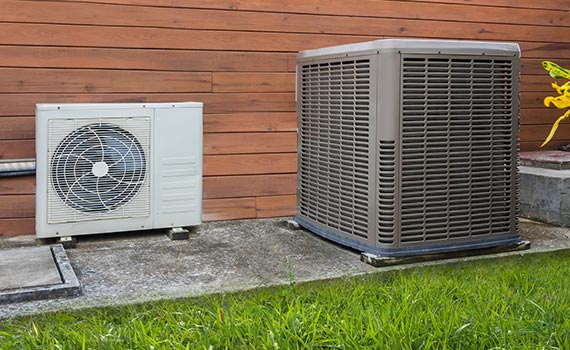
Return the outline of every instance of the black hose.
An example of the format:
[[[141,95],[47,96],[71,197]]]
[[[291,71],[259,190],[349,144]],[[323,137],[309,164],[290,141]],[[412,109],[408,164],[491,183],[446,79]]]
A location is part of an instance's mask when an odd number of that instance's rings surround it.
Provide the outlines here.
[[[0,172],[0,178],[6,177],[10,177],[25,176],[35,175],[36,171],[34,170],[24,170],[20,171],[12,171]]]

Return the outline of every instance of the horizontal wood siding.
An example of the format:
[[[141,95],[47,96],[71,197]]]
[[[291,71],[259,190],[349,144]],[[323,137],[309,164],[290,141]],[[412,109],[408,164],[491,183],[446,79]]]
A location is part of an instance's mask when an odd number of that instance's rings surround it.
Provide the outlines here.
[[[0,0],[0,160],[35,157],[35,103],[204,101],[204,221],[293,215],[295,210],[296,172],[295,62],[297,51],[333,45],[360,42],[389,37],[516,41],[522,47],[521,86],[521,149],[536,150],[560,111],[542,106],[543,97],[554,94],[550,79],[540,66],[542,60],[549,59],[570,67],[570,3],[566,0],[347,0],[343,1],[323,0],[84,0],[40,1]],[[34,233],[34,177],[0,179],[0,236]],[[550,149],[570,142],[570,126],[562,125]]]

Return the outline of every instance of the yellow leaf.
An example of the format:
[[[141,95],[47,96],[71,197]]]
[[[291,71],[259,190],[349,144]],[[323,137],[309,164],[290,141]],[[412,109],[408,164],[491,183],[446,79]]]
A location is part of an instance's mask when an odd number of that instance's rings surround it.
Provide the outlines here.
[[[554,123],[549,134],[541,146],[540,145],[541,148],[547,144],[553,137],[561,121],[568,117],[570,114],[570,110],[568,110],[568,111],[558,118]]]

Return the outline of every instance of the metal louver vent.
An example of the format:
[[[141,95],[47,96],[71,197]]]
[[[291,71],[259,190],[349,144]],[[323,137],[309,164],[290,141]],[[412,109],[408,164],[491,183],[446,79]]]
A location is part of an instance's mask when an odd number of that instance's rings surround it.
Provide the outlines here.
[[[512,61],[507,58],[452,56],[430,56],[411,55],[403,57],[402,66],[401,183],[400,223],[402,244],[516,232],[516,228],[511,226],[516,192],[513,175],[516,171],[516,155],[514,151],[515,129],[513,114],[514,84]]]
[[[515,220],[514,224],[515,226],[516,232],[520,232],[520,223],[519,219],[520,215],[520,173],[517,171],[515,174],[515,199],[514,197],[515,205],[515,209],[514,214]],[[517,139],[516,148],[516,168],[519,169],[520,165],[520,140]]]
[[[381,141],[379,143],[379,154],[378,187],[378,242],[385,244],[390,244],[394,242],[395,220],[396,194],[396,149],[394,141]]]
[[[315,221],[354,237],[368,238],[368,202],[370,181],[369,176],[370,157],[369,152],[370,133],[371,87],[371,59],[350,59],[302,65],[300,69],[300,106],[298,115],[300,128],[299,135],[298,194],[298,209],[301,214]]]

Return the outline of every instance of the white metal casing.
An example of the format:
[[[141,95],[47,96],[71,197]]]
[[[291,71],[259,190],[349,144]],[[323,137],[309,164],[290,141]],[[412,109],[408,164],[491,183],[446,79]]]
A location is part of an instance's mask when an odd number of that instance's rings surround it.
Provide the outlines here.
[[[201,221],[202,203],[202,103],[194,102],[182,103],[112,103],[90,104],[37,104],[36,109],[36,233],[39,238],[60,237],[100,233],[199,225]],[[53,186],[50,176],[51,155],[58,144],[69,135],[69,126],[80,128],[94,121],[105,123],[117,124],[135,136],[145,150],[146,168],[144,183],[137,193],[126,203],[117,209],[95,214],[82,212],[70,206],[53,194]],[[126,209],[131,204],[135,209]],[[147,185],[149,192],[144,192]]]

